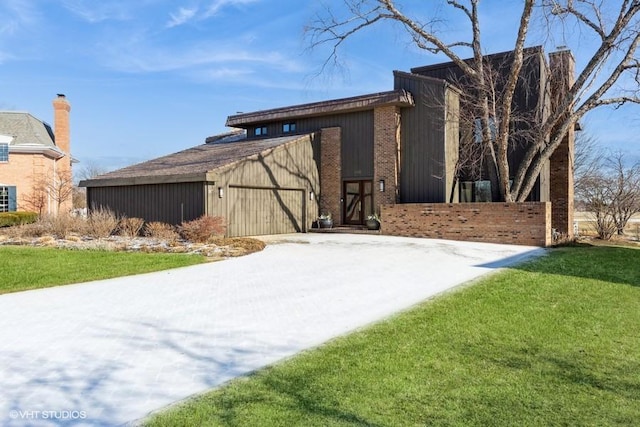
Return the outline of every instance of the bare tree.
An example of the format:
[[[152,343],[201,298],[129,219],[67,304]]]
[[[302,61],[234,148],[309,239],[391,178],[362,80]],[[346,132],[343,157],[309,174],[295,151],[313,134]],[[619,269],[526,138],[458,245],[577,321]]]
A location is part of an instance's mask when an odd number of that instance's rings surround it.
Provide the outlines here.
[[[25,203],[34,211],[42,215],[46,213],[50,213],[47,208],[52,202],[56,205],[55,213],[60,213],[62,206],[72,198],[74,190],[72,175],[70,171],[64,170],[58,170],[52,174],[42,174],[34,177],[31,192],[24,196]]]
[[[611,214],[614,220],[616,227],[616,231],[618,235],[623,235],[625,227],[633,215],[640,212],[640,164],[636,164],[630,167],[625,166],[624,161],[624,155],[621,153],[617,153],[608,159],[612,191],[613,195],[611,210]]]
[[[336,60],[340,46],[354,34],[383,22],[392,22],[400,25],[408,34],[414,44],[427,52],[444,54],[457,65],[473,88],[469,95],[477,107],[482,143],[494,165],[500,200],[508,201],[523,201],[528,197],[540,172],[567,135],[590,110],[606,105],[619,106],[626,103],[639,103],[640,62],[635,58],[640,36],[640,0],[624,0],[605,2],[598,0],[524,0],[510,62],[506,71],[504,85],[498,93],[495,89],[483,53],[479,0],[446,0],[442,5],[460,14],[468,22],[470,33],[469,40],[446,40],[447,34],[436,29],[440,16],[429,16],[424,20],[406,15],[394,0],[342,0],[347,13],[345,18],[338,17],[336,9],[328,8],[307,27],[311,47],[329,45],[333,48],[324,65]],[[525,57],[525,44],[534,12],[544,18],[549,32],[570,27],[575,31],[589,32],[597,37],[598,43],[582,70],[578,70],[575,81],[564,81],[567,91],[554,91],[553,109],[545,116],[532,123],[524,157],[515,170],[511,172],[507,157],[514,115],[513,104],[514,95]],[[473,58],[467,62],[460,53]]]
[[[62,170],[58,169],[48,181],[47,186],[50,196],[56,204],[56,213],[60,213],[62,205],[72,199],[74,186],[73,183],[73,177],[70,170]]]
[[[576,134],[574,161],[573,165],[574,185],[576,200],[576,210],[580,205],[580,209],[585,209],[584,202],[581,198],[592,184],[591,177],[595,176],[603,166],[603,159],[607,156],[603,149],[599,147],[596,138],[585,129]]]
[[[584,185],[581,190],[581,196],[585,204],[585,208],[593,217],[595,230],[599,238],[604,240],[608,240],[616,233],[616,225],[614,219],[610,214],[613,196],[611,190],[609,180],[599,171],[589,175],[584,178]]]
[[[625,165],[623,153],[614,153],[594,161],[593,165],[581,178],[581,183],[576,192],[585,205],[586,210],[593,215],[598,236],[603,239],[609,239],[614,234],[623,235],[625,227],[633,215],[640,212],[640,164],[629,166]]]
[[[76,184],[73,189],[73,194],[72,198],[73,202],[73,209],[79,209],[86,208],[86,188],[77,186],[77,183],[82,180],[88,180],[108,172],[108,170],[94,162],[90,161],[80,168],[76,174]]]
[[[79,169],[77,173],[77,177],[78,181],[83,180],[87,180],[92,179],[107,172],[107,169],[101,166],[94,162],[90,161],[83,166]]]
[[[33,185],[29,192],[23,196],[23,200],[29,210],[37,212],[40,217],[44,214],[47,207],[49,198],[48,195],[46,180],[43,176],[37,176],[33,181]]]

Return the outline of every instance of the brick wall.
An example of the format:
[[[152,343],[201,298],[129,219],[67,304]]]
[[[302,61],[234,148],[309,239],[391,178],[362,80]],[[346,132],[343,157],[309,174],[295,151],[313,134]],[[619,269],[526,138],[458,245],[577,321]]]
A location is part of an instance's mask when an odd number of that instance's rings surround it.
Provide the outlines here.
[[[341,175],[341,128],[337,127],[325,128],[321,130],[320,155],[321,159],[320,174],[320,207],[321,213],[331,213],[335,224],[337,225],[342,223],[341,214]]]
[[[55,143],[57,147],[67,154],[70,154],[70,126],[69,115],[71,107],[65,96],[60,94],[52,101],[54,112],[54,125]]]
[[[455,240],[537,246],[548,246],[552,243],[551,234],[551,204],[547,202],[528,202],[524,203],[481,203],[431,204],[405,204],[383,205],[381,211],[381,234],[401,236],[433,238]]]
[[[54,167],[56,161],[41,154],[33,154],[9,153],[9,162],[5,163],[0,163],[0,183],[16,187],[17,197],[17,209],[22,211],[26,210],[37,211],[31,202],[37,196],[36,194],[45,182],[49,182],[54,175],[54,170],[59,171],[60,160]],[[45,197],[46,201],[44,212],[56,214],[57,210],[57,202],[50,197]],[[71,198],[61,205],[61,212],[65,212],[71,209],[72,205]]]
[[[399,158],[398,154],[400,139],[400,116],[398,107],[392,106],[382,106],[374,109],[374,211],[379,212],[379,206],[383,204],[395,204],[398,200],[398,172],[399,168],[398,163]],[[379,191],[379,180],[385,180],[385,192]]]

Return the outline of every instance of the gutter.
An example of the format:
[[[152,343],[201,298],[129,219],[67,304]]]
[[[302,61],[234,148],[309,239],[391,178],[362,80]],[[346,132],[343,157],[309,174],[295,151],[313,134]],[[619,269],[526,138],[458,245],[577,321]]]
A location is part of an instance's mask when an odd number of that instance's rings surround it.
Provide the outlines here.
[[[9,145],[9,153],[28,154],[42,154],[54,159],[57,160],[65,156],[65,153],[56,147],[51,147],[39,145]]]
[[[177,183],[200,182],[215,182],[216,176],[213,172],[207,172],[203,173],[166,175],[140,176],[115,178],[97,178],[79,181],[79,187],[86,187],[90,188],[99,187],[115,187],[140,185],[163,184]]]

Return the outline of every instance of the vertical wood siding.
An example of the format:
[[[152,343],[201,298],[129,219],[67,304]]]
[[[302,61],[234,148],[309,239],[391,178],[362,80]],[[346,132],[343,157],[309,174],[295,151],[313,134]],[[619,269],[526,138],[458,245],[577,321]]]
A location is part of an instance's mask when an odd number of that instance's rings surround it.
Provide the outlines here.
[[[231,166],[217,170],[215,188],[209,189],[208,210],[209,215],[219,215],[227,218],[227,236],[238,236],[272,234],[306,231],[311,227],[311,223],[318,215],[319,173],[316,157],[318,151],[319,140],[314,136],[301,136],[300,140],[280,146],[260,155],[251,157]],[[218,187],[223,188],[224,196],[219,198]],[[314,193],[313,201],[309,194]]]
[[[197,218],[204,214],[204,187],[202,182],[195,182],[191,183],[175,183],[109,187],[87,187],[87,204],[91,209],[102,208],[110,209],[118,215],[141,218],[148,222],[157,221],[173,224],[177,224]]]
[[[446,131],[445,110],[445,85],[441,82],[435,82],[402,73],[397,73],[395,81],[395,89],[404,89],[412,93],[415,101],[415,107],[402,109],[401,130],[400,203],[435,202],[443,202],[447,200],[448,194],[446,187],[447,175],[447,160],[445,154]]]
[[[548,113],[548,108],[544,107],[548,100],[543,95],[547,89],[547,73],[543,51],[533,47],[526,55],[514,95],[513,104],[514,110],[528,120],[535,120],[535,116],[539,117]],[[418,74],[439,79],[444,79],[464,90],[468,80],[459,68],[451,62],[439,65],[414,68],[412,72]],[[510,142],[508,154],[509,169],[514,172],[523,159],[527,148],[526,141],[514,137]],[[509,53],[492,55],[486,58],[493,69],[505,75],[510,65],[511,57]],[[532,201],[547,200],[548,189],[540,188],[540,180],[539,178],[528,199]],[[525,120],[519,120],[513,132],[524,132],[528,126]],[[497,90],[501,91],[505,81],[497,81]],[[548,174],[548,168],[543,168],[542,174]],[[547,182],[548,176],[542,178],[543,183]],[[470,108],[464,105],[460,108]],[[462,180],[468,180],[463,175]]]
[[[340,127],[342,134],[342,179],[351,179],[372,178],[374,173],[373,166],[373,110],[300,119],[296,120],[296,132],[302,133],[318,131],[323,128]],[[281,134],[283,121],[270,125],[269,131],[277,132]]]
[[[227,235],[232,236],[243,236],[292,233],[306,231],[304,224],[305,216],[304,212],[305,190],[290,189],[233,187],[228,188],[229,205],[227,219]]]

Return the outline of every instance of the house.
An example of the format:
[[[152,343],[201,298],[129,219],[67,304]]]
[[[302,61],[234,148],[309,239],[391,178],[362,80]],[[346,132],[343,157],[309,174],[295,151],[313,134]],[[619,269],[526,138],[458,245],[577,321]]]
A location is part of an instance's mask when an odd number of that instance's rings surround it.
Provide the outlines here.
[[[550,114],[554,103],[567,90],[574,79],[575,60],[569,50],[563,49],[550,53],[548,63],[541,45],[525,49],[523,66],[516,85],[512,123],[512,137],[508,159],[510,170],[514,172],[522,160],[527,142],[527,133],[535,131],[535,124]],[[573,178],[573,157],[575,132],[572,128],[550,160],[544,164],[533,189],[529,196],[530,201],[552,201],[552,226],[556,231],[568,236],[573,234],[574,191]],[[486,167],[473,171],[471,167],[463,167],[460,173],[460,187],[461,201],[486,201],[497,200],[497,187],[491,185],[490,172]],[[411,73],[444,79],[453,84],[463,86],[467,85],[467,80],[457,65],[449,62],[440,64],[412,68]],[[485,65],[493,76],[496,93],[500,92],[506,83],[507,71],[511,65],[513,52],[508,51],[485,56]],[[475,108],[461,99],[461,109],[471,113]],[[472,119],[473,113],[461,114],[461,121]]]
[[[473,181],[458,170],[461,136],[466,130],[462,127],[461,108],[468,108],[461,100],[460,84],[437,70],[452,70],[450,63],[442,68],[417,68],[410,72],[394,71],[394,90],[365,95],[232,115],[227,118],[226,125],[235,130],[229,134],[209,138],[200,146],[108,173],[79,184],[86,187],[89,208],[107,207],[119,214],[175,224],[205,215],[219,215],[226,219],[228,236],[253,235],[308,231],[320,213],[330,213],[337,225],[358,226],[364,224],[369,213],[386,212],[382,231],[393,229],[404,235],[425,235],[426,224],[402,230],[400,223],[410,224],[405,211],[399,215],[404,219],[392,222],[393,206],[470,205],[466,209],[476,212],[480,203],[459,203],[461,194],[464,202],[473,202],[469,187],[486,187],[482,175]],[[549,167],[545,167],[530,198],[534,212],[527,211],[523,225],[530,219],[545,222],[535,236],[522,237],[523,231],[517,230],[510,234],[520,243],[546,244],[550,231],[546,213],[549,199]],[[535,92],[541,100],[547,69],[540,47],[538,56],[526,70],[537,67],[540,72],[536,86],[522,89]],[[514,162],[523,154],[516,148],[509,155]],[[472,239],[483,239],[481,231],[474,230]],[[471,234],[464,230],[455,236],[462,239]],[[532,108],[539,108],[537,102],[531,102]]]
[[[70,105],[65,96],[60,94],[53,100],[54,120],[54,127],[26,112],[8,111],[0,111],[0,212],[24,210],[50,214],[69,211],[72,206],[71,196],[72,186],[71,176],[72,160],[70,152],[70,134],[69,119]]]
[[[210,138],[204,145],[108,173],[79,184],[87,187],[87,206],[105,206],[121,214],[176,224],[205,214],[225,216],[230,236],[307,231],[320,212],[331,213],[337,224],[364,224],[367,215],[378,210],[380,204],[402,200],[445,201],[453,175],[440,177],[453,169],[456,160],[458,131],[454,120],[447,122],[447,116],[457,109],[457,90],[444,81],[397,72],[398,78],[428,86],[441,100],[440,105],[428,106],[404,89],[230,116],[226,125],[241,131],[220,139]],[[403,110],[407,110],[407,123],[432,139],[433,143],[426,147],[409,132],[404,133],[406,139],[401,142],[401,117]],[[413,185],[401,187],[399,171],[402,167],[415,178]],[[398,149],[403,144],[414,156],[403,165],[399,164]],[[430,118],[424,121],[410,114],[414,109]],[[421,155],[426,161],[417,161]]]

